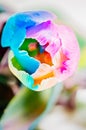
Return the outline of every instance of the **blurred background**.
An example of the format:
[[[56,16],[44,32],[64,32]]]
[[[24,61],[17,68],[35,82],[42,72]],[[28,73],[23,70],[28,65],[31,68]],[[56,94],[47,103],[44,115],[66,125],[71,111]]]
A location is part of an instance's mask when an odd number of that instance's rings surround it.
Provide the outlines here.
[[[80,54],[80,61],[77,69],[74,75],[72,76],[57,87],[41,92],[34,92],[28,89],[22,85],[21,84],[13,75],[10,71],[8,65],[8,58],[9,48],[2,48],[0,44],[0,130],[65,130],[86,130],[86,14],[85,16],[86,8],[86,0],[32,0],[0,0],[0,41],[3,28],[8,18],[13,14],[18,12],[22,12],[32,10],[45,10],[50,11],[56,14],[58,19],[61,23],[71,27],[75,33],[76,36],[79,43],[81,56]]]

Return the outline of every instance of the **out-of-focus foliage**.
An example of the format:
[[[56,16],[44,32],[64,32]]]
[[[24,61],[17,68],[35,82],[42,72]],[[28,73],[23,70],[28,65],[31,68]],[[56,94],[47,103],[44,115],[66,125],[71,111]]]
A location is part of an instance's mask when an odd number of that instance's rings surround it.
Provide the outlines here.
[[[4,130],[23,130],[29,128],[32,122],[33,121],[45,110],[49,99],[52,91],[51,89],[49,90],[48,90],[41,92],[36,92],[32,91],[25,87],[21,89],[19,93],[15,96],[8,106],[2,117],[1,123],[3,127]]]

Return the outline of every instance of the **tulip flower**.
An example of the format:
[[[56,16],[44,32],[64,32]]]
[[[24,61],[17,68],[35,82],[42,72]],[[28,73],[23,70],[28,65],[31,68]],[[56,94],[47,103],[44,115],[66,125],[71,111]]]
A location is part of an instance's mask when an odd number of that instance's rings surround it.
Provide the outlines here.
[[[73,74],[77,67],[80,53],[79,46],[75,36],[72,30],[68,27],[62,24],[62,25],[57,23],[56,20],[56,16],[53,14],[49,12],[45,11],[30,11],[28,12],[18,13],[10,17],[5,26],[3,30],[2,37],[2,46],[5,47],[10,47],[11,49],[8,59],[9,67],[13,74],[27,87],[35,91],[40,91],[54,86],[58,83],[61,82],[66,79]]]

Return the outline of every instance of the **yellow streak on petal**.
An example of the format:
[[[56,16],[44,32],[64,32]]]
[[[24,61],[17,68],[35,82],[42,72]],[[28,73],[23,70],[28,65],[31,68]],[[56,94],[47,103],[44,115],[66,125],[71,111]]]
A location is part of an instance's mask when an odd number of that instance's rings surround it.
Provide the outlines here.
[[[37,71],[31,76],[34,78],[34,84],[37,85],[35,84],[40,84],[43,79],[47,79],[48,78],[56,76],[55,75],[53,70],[52,67],[51,67],[48,65],[44,63],[42,64],[41,64]]]
[[[44,75],[40,76],[42,77],[34,78],[34,83],[35,85],[40,84],[43,79],[46,79],[54,76],[54,74],[55,73],[52,72],[48,73]]]

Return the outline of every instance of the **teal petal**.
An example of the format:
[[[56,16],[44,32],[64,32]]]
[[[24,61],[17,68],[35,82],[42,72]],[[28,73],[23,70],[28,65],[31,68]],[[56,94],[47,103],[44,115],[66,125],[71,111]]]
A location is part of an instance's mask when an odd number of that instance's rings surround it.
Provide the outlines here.
[[[24,70],[23,69],[21,65],[19,65],[19,63],[15,61],[13,61],[14,56],[12,51],[10,51],[8,59],[9,67],[12,73],[21,81],[22,81],[23,85],[24,85],[30,89],[33,90],[37,91],[39,87],[40,86],[34,86],[34,79],[30,76],[32,75],[30,75]],[[18,63],[18,67],[17,65]],[[15,65],[16,65],[16,66],[15,67]]]

